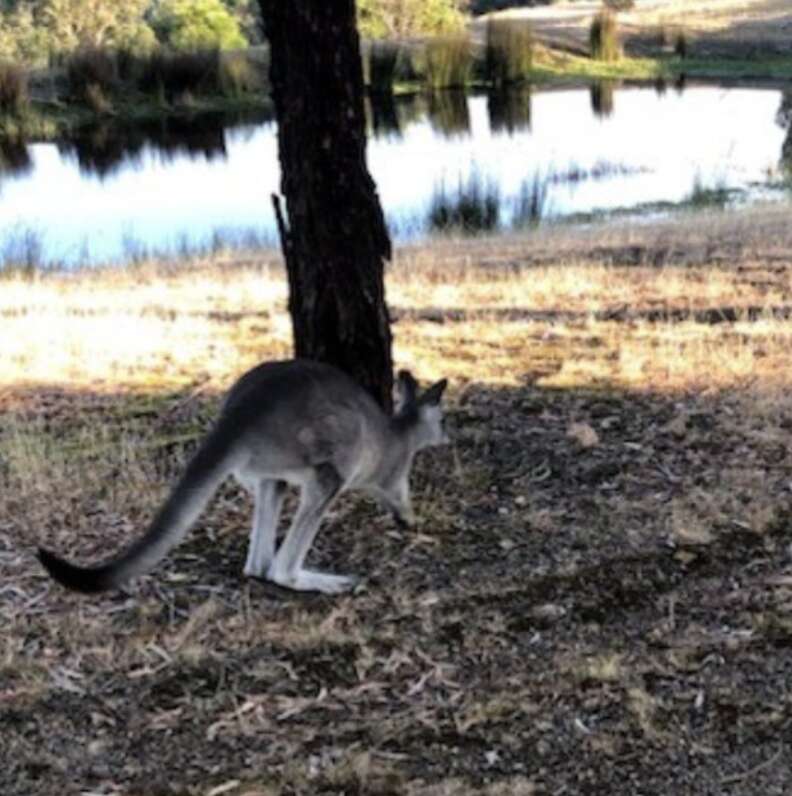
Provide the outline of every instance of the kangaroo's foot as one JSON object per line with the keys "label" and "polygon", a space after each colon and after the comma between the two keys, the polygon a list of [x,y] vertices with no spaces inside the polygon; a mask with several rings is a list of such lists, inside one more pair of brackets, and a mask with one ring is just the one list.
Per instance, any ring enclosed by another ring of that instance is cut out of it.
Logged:
{"label": "kangaroo's foot", "polygon": [[313,591],[328,594],[339,594],[352,591],[359,582],[359,577],[338,575],[302,569],[294,573],[287,573],[279,572],[271,567],[267,574],[267,578],[280,586],[298,591]]}

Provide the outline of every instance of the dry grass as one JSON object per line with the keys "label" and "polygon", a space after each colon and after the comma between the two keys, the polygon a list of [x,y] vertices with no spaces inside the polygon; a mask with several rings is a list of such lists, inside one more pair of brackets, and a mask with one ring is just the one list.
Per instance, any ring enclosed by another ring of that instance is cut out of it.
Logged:
{"label": "dry grass", "polygon": [[82,560],[104,557],[141,531],[212,416],[224,386],[254,361],[289,355],[285,281],[277,262],[217,263],[5,279],[0,294],[0,739],[9,762],[0,772],[3,794],[267,794],[503,794],[668,792],[713,793],[739,781],[743,794],[784,793],[791,772],[775,741],[788,732],[792,578],[789,562],[792,467],[792,403],[788,359],[792,334],[792,237],[785,207],[750,211],[631,226],[539,231],[529,237],[444,242],[400,250],[388,276],[398,362],[424,378],[451,377],[449,418],[456,449],[420,456],[414,483],[421,525],[406,533],[355,496],[338,501],[312,554],[320,567],[367,574],[366,588],[350,598],[288,597],[240,580],[250,499],[231,483],[222,489],[187,542],[127,592],[89,600],[65,593],[43,577],[30,552],[41,541]]}
{"label": "dry grass", "polygon": [[[787,241],[785,207],[736,214],[703,214],[672,224],[626,226],[615,235],[606,228],[585,233],[564,229],[497,241],[447,240],[430,248],[401,249],[389,273],[388,293],[396,324],[396,358],[429,379],[441,370],[454,379],[514,385],[550,367],[538,382],[545,386],[607,386],[620,389],[685,390],[737,385],[748,380],[760,386],[784,386],[790,325],[786,313],[791,307],[792,275],[773,261]],[[274,258],[271,262],[221,265],[211,262],[167,269],[158,266],[4,279],[0,300],[4,353],[0,366],[0,389],[42,385],[101,391],[178,388],[199,383],[220,391],[239,373],[260,360],[288,356],[292,339],[284,274]]]}
{"label": "dry grass", "polygon": [[[776,53],[789,54],[790,30],[792,26],[792,9],[786,0],[641,0],[631,10],[619,12],[619,23],[625,40],[663,37],[672,31],[683,29],[686,34],[703,45],[702,53],[719,53],[728,57],[742,56],[752,60]],[[592,19],[602,10],[602,4],[596,0],[575,0],[575,2],[510,9],[499,14],[498,18],[527,20],[532,26],[538,40],[581,51],[585,48]],[[484,23],[478,23],[479,35],[483,37]]]}

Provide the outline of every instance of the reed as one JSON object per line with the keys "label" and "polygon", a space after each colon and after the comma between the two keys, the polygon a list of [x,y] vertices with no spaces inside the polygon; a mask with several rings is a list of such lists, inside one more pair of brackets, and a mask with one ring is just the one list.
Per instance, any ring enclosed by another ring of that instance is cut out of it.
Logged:
{"label": "reed", "polygon": [[473,62],[470,40],[467,36],[448,36],[430,40],[426,45],[424,53],[423,73],[425,82],[430,89],[453,88],[462,88],[469,84]]}
{"label": "reed", "polygon": [[447,138],[457,138],[469,136],[471,127],[467,92],[459,89],[441,91],[433,91],[428,98],[427,111],[431,126],[437,132]]}
{"label": "reed", "polygon": [[519,194],[516,203],[512,220],[512,227],[517,230],[538,225],[541,220],[546,217],[549,209],[549,189],[551,181],[550,176],[543,176],[537,171],[531,179],[522,182]]}
{"label": "reed", "polygon": [[534,59],[534,34],[531,25],[526,22],[503,19],[491,19],[487,26],[484,62],[485,78],[487,82],[498,88],[527,79],[530,75]]}
{"label": "reed", "polygon": [[400,48],[397,43],[389,41],[375,41],[370,44],[365,53],[364,62],[364,71],[368,88],[371,93],[384,94],[392,94],[397,77],[400,58]]}
{"label": "reed", "polygon": [[450,193],[444,184],[437,187],[431,202],[429,216],[429,226],[431,230],[444,232],[453,231],[468,235],[492,231],[498,228],[501,202],[499,190],[495,184],[484,180],[478,173],[473,172],[464,184],[460,179],[456,192]]}
{"label": "reed", "polygon": [[616,14],[606,8],[595,16],[590,26],[589,37],[591,56],[597,60],[607,62],[615,62],[621,58],[622,51]]}
{"label": "reed", "polygon": [[171,99],[186,95],[222,94],[224,87],[223,73],[219,50],[200,50],[185,52],[172,52],[161,49],[142,57],[139,64],[139,87],[144,93],[161,96],[167,99]]}

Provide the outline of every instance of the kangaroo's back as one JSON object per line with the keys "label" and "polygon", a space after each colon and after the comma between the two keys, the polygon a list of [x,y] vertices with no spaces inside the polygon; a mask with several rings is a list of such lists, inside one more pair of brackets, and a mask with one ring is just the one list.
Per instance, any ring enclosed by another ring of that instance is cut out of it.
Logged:
{"label": "kangaroo's back", "polygon": [[334,367],[320,363],[300,359],[261,365],[245,374],[229,392],[219,421],[241,430],[241,445],[248,457],[244,467],[252,475],[276,477],[300,483],[299,470],[331,462],[345,482],[360,459],[372,448],[379,448],[384,444],[388,419],[370,395],[347,375]]}

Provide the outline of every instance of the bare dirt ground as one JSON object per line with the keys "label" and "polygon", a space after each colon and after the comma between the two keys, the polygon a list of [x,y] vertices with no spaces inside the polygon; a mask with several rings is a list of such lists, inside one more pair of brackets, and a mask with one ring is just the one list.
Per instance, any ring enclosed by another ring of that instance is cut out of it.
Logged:
{"label": "bare dirt ground", "polygon": [[[129,590],[88,599],[69,594],[45,579],[32,554],[41,542],[83,560],[104,557],[140,532],[216,409],[219,383],[257,357],[283,355],[288,335],[281,274],[265,306],[256,286],[270,277],[258,267],[137,276],[137,292],[111,277],[5,285],[0,311],[3,340],[26,338],[26,346],[7,350],[0,399],[0,787],[3,796],[365,794],[604,794],[784,795],[792,783],[792,405],[789,354],[792,337],[792,232],[782,211],[620,231],[457,243],[401,252],[390,286],[399,361],[427,376],[450,375],[449,424],[455,446],[422,454],[414,474],[419,528],[401,531],[369,503],[349,496],[337,504],[311,555],[317,567],[367,576],[360,593],[337,598],[292,595],[240,578],[251,507],[247,496],[229,482],[185,543]],[[103,345],[118,359],[101,373],[95,368]],[[140,342],[150,331],[159,348]]]}
{"label": "bare dirt ground", "polygon": [[[760,56],[792,53],[792,5],[786,0],[637,0],[634,9],[618,13],[618,18],[628,52],[642,54],[666,40],[670,43],[669,31],[683,30],[691,40],[691,54]],[[505,16],[530,20],[539,39],[545,42],[577,51],[586,51],[590,22],[603,5],[593,0],[589,2],[559,3],[547,6],[501,12]]]}

